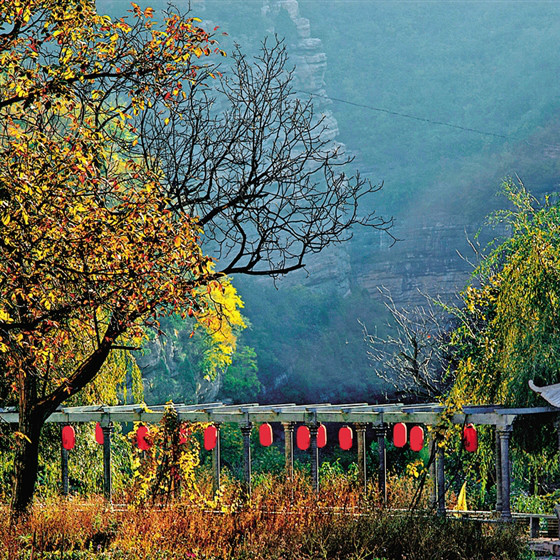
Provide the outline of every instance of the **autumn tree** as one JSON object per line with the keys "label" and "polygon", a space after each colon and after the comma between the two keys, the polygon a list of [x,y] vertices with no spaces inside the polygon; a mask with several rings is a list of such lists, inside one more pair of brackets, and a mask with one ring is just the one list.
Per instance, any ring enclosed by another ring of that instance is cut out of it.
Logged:
{"label": "autumn tree", "polygon": [[167,16],[162,28],[155,29],[149,9],[143,13],[135,5],[132,23],[100,17],[90,2],[13,2],[1,5],[0,65],[3,69],[0,80],[0,221],[2,225],[0,268],[0,346],[3,370],[18,400],[19,421],[13,508],[24,511],[30,502],[36,478],[38,440],[44,421],[59,405],[94,380],[112,350],[127,346],[142,326],[152,324],[163,313],[208,314],[208,295],[218,284],[212,285],[212,265],[200,248],[201,227],[186,213],[172,210],[163,185],[164,175],[134,158],[126,148],[137,143],[138,137],[128,120],[182,80],[195,80],[197,67],[190,59],[209,54],[210,38],[191,20],[174,13]]}
{"label": "autumn tree", "polygon": [[213,289],[209,295],[210,301],[206,313],[197,313],[196,317],[183,317],[173,315],[160,320],[159,332],[154,329],[150,330],[140,353],[135,353],[135,362],[140,368],[143,380],[144,397],[147,403],[160,403],[172,400],[177,403],[182,402],[207,402],[215,400],[229,368],[237,363],[246,350],[238,348],[239,336],[248,323],[239,310],[244,306],[233,285],[222,281],[219,290]]}
{"label": "autumn tree", "polygon": [[[221,54],[213,38],[197,25],[197,21],[170,8],[159,25],[153,20],[154,10],[133,4],[127,17],[114,21],[97,13],[91,0],[1,0],[0,7],[0,342],[2,373],[18,402],[19,422],[13,509],[23,512],[30,504],[37,472],[37,445],[45,419],[61,404],[94,381],[113,351],[133,347],[146,326],[156,325],[159,316],[174,313],[193,315],[210,327],[223,310],[218,295],[227,291],[227,273],[280,274],[303,267],[305,255],[348,237],[353,223],[385,228],[390,224],[373,215],[358,215],[358,201],[378,188],[343,171],[348,160],[332,149],[323,135],[323,121],[313,115],[312,106],[293,97],[283,44],[264,45],[261,56],[252,64],[238,51],[234,52],[233,65],[223,77],[207,61],[214,50]],[[211,250],[218,263],[206,256],[201,247]]]}

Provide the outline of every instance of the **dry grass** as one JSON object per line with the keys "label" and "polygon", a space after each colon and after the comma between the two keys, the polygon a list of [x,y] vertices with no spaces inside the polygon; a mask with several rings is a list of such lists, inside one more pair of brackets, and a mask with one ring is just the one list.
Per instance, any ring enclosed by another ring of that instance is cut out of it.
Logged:
{"label": "dry grass", "polygon": [[[513,527],[487,526],[456,520],[442,520],[430,515],[392,515],[380,506],[378,496],[373,492],[367,497],[342,477],[329,480],[324,484],[319,496],[315,496],[306,480],[299,478],[289,485],[279,478],[265,477],[254,491],[251,501],[243,500],[240,485],[226,480],[222,494],[212,508],[180,503],[164,507],[125,506],[110,508],[99,498],[91,498],[85,503],[77,499],[59,500],[36,504],[29,518],[16,527],[10,526],[7,515],[0,516],[0,560],[80,559],[91,560],[312,560],[372,560],[377,558],[414,560],[439,559],[443,560],[464,559],[483,560],[524,558],[526,545]],[[409,489],[393,485],[400,492],[393,494],[393,505],[406,505],[397,501],[411,498]],[[208,492],[207,485],[203,485],[203,492]]]}

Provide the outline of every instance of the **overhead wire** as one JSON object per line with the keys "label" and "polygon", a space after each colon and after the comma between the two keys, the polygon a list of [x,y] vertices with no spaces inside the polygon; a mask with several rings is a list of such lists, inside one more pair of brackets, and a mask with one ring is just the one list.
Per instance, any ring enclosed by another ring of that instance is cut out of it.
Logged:
{"label": "overhead wire", "polygon": [[393,116],[396,116],[413,120],[447,127],[464,131],[506,140],[511,140],[520,141],[532,146],[544,146],[557,149],[560,149],[560,145],[556,144],[542,143],[537,143],[511,135],[495,133],[471,127],[459,125],[445,121],[436,120],[411,114],[374,106],[369,104],[359,103],[336,97],[316,93],[302,90],[298,90],[294,92],[311,96],[311,98],[316,97],[334,101],[345,104]]}

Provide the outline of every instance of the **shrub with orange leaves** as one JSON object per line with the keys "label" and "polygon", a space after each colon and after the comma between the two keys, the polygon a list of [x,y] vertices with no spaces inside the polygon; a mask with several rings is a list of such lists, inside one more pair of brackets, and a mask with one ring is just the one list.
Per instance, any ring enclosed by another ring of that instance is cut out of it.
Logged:
{"label": "shrub with orange leaves", "polygon": [[[94,498],[84,502],[73,500],[36,504],[28,522],[9,530],[8,517],[0,517],[0,542],[8,546],[0,550],[0,559],[33,557],[38,558],[61,557],[86,560],[193,560],[308,560],[322,558],[349,560],[383,558],[387,560],[422,560],[426,558],[472,560],[496,558],[521,559],[527,557],[525,540],[516,525],[485,524],[459,519],[447,519],[432,515],[413,515],[382,508],[376,503],[357,496],[361,493],[341,475],[332,488],[324,488],[318,497],[312,490],[308,479],[296,475],[291,483],[277,476],[255,487],[251,501],[237,501],[239,485],[225,480],[224,497],[231,507],[209,508],[173,501],[164,507],[122,506],[110,508]],[[348,502],[355,503],[355,508],[348,508]],[[347,500],[345,493],[354,496]]]}

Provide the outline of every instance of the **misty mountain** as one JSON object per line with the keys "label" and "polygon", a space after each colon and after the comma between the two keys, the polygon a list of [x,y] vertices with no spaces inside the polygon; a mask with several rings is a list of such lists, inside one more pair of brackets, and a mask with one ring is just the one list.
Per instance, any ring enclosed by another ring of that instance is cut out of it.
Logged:
{"label": "misty mountain", "polygon": [[[364,212],[374,209],[385,217],[394,216],[396,244],[386,234],[357,229],[351,242],[309,259],[308,274],[296,273],[278,281],[235,278],[253,328],[244,334],[244,343],[257,349],[260,379],[264,386],[263,401],[368,400],[383,398],[384,389],[368,364],[358,319],[382,333],[386,319],[376,288],[384,284],[402,306],[419,302],[420,291],[448,299],[468,281],[471,251],[466,237],[474,238],[488,213],[505,202],[495,195],[503,177],[516,175],[539,197],[557,190],[560,176],[560,108],[560,5],[546,2],[413,2],[332,0],[196,0],[191,3],[193,15],[202,18],[202,27],[218,27],[220,46],[229,52],[237,42],[246,54],[256,53],[262,38],[276,34],[284,38],[295,70],[294,88],[301,99],[313,98],[317,111],[325,116],[333,140],[355,157],[353,166],[373,182],[385,184],[381,192],[371,198]],[[129,7],[126,1],[98,0],[99,9],[120,16]],[[488,239],[493,233],[486,228],[481,239]],[[160,10],[165,4],[158,0],[151,5]]]}

